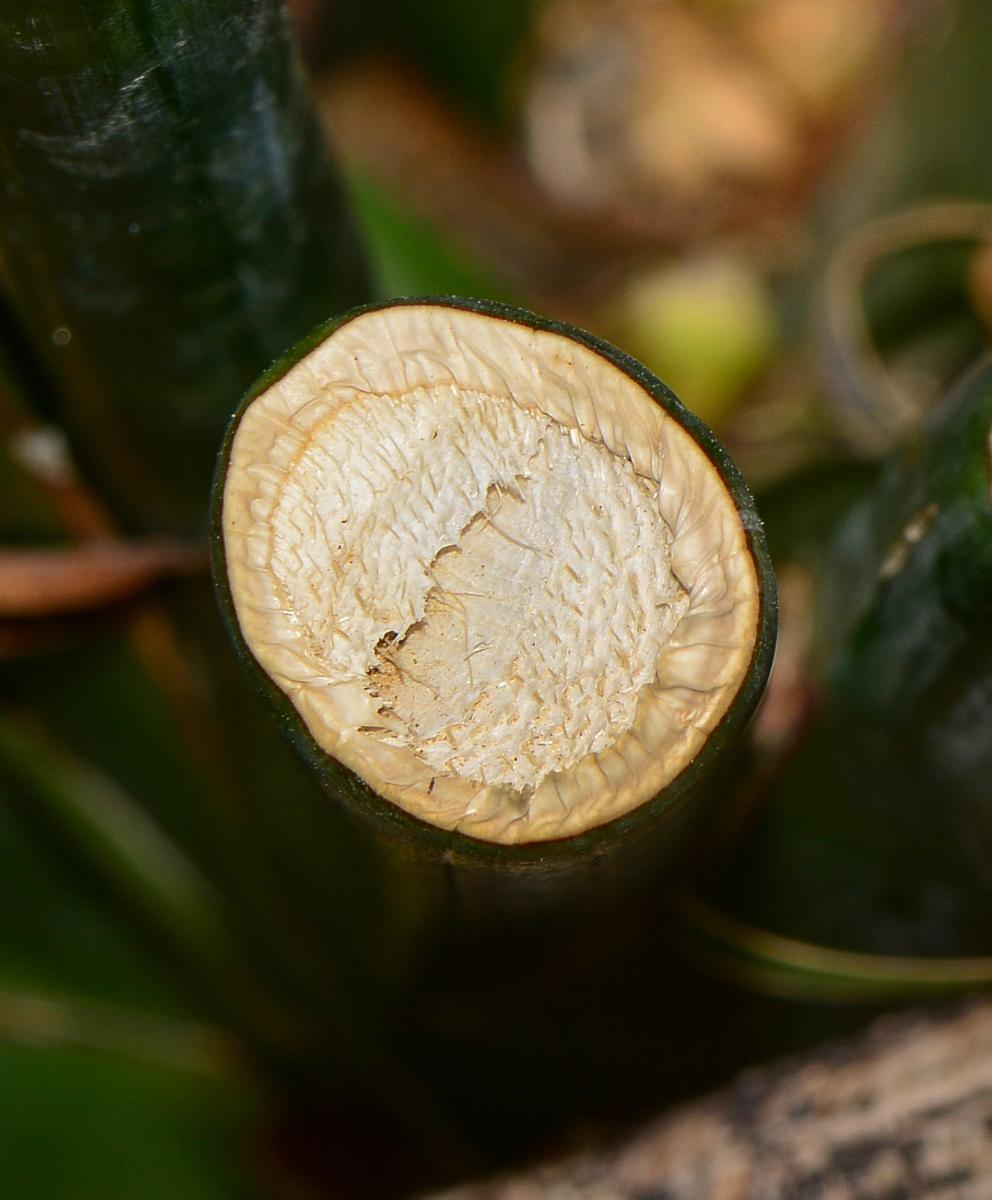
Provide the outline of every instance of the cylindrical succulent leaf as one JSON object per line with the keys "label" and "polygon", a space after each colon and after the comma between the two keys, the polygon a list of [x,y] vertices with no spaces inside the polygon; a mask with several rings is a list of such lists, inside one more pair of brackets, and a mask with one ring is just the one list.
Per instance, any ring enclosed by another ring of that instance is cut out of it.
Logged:
{"label": "cylindrical succulent leaf", "polygon": [[130,527],[187,532],[203,527],[213,464],[230,412],[253,378],[321,319],[368,298],[363,268],[296,56],[288,16],[279,0],[10,0],[0,11],[0,276],[18,319],[59,387],[61,412],[81,459]]}
{"label": "cylindrical succulent leaf", "polygon": [[592,844],[659,820],[682,830],[689,801],[747,722],[763,688],[773,650],[776,598],[758,520],[742,480],[714,439],[661,382],[619,351],[579,331],[504,306],[450,299],[410,301],[355,312],[321,329],[266,376],[243,404],[229,432],[217,484],[217,577],[230,628],[254,675],[277,705],[290,736],[334,794],[361,812],[449,850],[489,844],[547,863],[556,845]]}
{"label": "cylindrical succulent leaf", "polygon": [[825,707],[721,886],[731,908],[775,932],[844,949],[891,955],[987,955],[992,937],[992,810],[988,794],[992,771],[992,366],[986,358],[949,394],[923,425],[885,465],[877,486],[852,509],[838,529],[822,581],[823,641],[827,648]]}

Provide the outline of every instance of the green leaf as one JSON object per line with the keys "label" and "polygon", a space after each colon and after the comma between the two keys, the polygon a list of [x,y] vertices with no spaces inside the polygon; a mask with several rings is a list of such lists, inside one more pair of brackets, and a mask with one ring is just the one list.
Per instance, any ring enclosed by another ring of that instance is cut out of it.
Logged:
{"label": "green leaf", "polygon": [[138,910],[149,915],[176,940],[206,953],[224,942],[221,899],[189,858],[164,834],[148,814],[111,779],[84,762],[72,758],[35,729],[0,714],[0,775],[13,787],[28,791],[35,806],[66,833],[94,866]]}
{"label": "green leaf", "polygon": [[454,295],[512,303],[519,302],[511,287],[493,275],[435,226],[414,214],[372,177],[354,172],[348,180],[353,204],[364,232],[373,274],[376,299],[382,301],[400,297]]}
{"label": "green leaf", "polygon": [[136,1059],[79,1049],[30,1047],[0,1044],[0,1194],[18,1200],[209,1200],[247,1200],[260,1194],[250,1179],[246,1147],[257,1126],[258,1109],[248,1093],[233,1083]]}
{"label": "green leaf", "polygon": [[396,33],[406,52],[411,54],[466,106],[492,125],[506,125],[514,64],[529,29],[535,7],[534,0],[475,0],[470,5],[454,0],[394,0],[393,17]]}
{"label": "green leaf", "polygon": [[189,1001],[161,959],[148,945],[135,924],[90,880],[84,878],[17,806],[12,805],[6,791],[0,791],[0,980],[4,985],[35,990],[86,994],[95,998],[173,1013],[189,1012]]}

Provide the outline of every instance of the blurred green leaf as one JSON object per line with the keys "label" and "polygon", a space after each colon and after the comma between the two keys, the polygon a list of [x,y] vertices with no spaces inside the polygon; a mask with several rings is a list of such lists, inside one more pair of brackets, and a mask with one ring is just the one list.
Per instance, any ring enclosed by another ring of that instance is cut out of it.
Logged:
{"label": "blurred green leaf", "polygon": [[793,563],[817,572],[822,568],[829,540],[837,523],[877,480],[878,468],[875,463],[862,460],[838,458],[817,464],[802,473],[757,493],[756,500],[764,525],[770,553],[777,570]]}
{"label": "blurred green leaf", "polygon": [[14,787],[28,791],[37,808],[65,832],[106,880],[177,940],[201,951],[214,951],[224,943],[222,902],[204,876],[140,806],[113,780],[84,762],[72,758],[35,729],[0,713],[0,775]]}
{"label": "blurred green leaf", "polygon": [[57,850],[28,816],[0,790],[0,1194],[21,1200],[72,1200],[174,1197],[213,1199],[253,1196],[243,1145],[256,1120],[255,1103],[239,1085],[216,1076],[214,1048],[190,1019],[190,1001],[175,976],[126,912]]}
{"label": "blurred green leaf", "polygon": [[475,0],[471,5],[454,0],[393,0],[393,18],[397,36],[406,52],[410,53],[470,109],[493,125],[506,125],[514,63],[531,24],[535,0]]}
{"label": "blurred green leaf", "polygon": [[124,637],[103,637],[89,644],[66,652],[5,663],[0,671],[0,684],[9,703],[38,713],[56,737],[73,752],[84,756],[134,794],[166,829],[196,853],[203,854],[211,844],[206,825],[211,801],[188,759],[165,699],[149,677]]}
{"label": "blurred green leaf", "polygon": [[188,1011],[188,1001],[163,962],[146,943],[139,928],[91,881],[81,876],[19,808],[11,804],[6,791],[0,790],[0,982],[4,985],[84,994],[115,1002],[132,1004],[172,1013]]}
{"label": "blurred green leaf", "polygon": [[367,252],[370,260],[376,299],[381,301],[404,296],[455,295],[520,304],[520,298],[505,284],[454,243],[441,230],[414,214],[370,176],[353,172],[348,181],[353,205],[365,235]]}
{"label": "blurred green leaf", "polygon": [[260,1194],[249,1178],[250,1163],[245,1147],[256,1126],[257,1111],[249,1095],[234,1084],[134,1059],[72,1049],[32,1048],[0,1044],[0,1194],[13,1200],[243,1200]]}
{"label": "blurred green leaf", "polygon": [[992,157],[988,152],[992,123],[992,78],[987,67],[992,53],[992,7],[983,0],[960,0],[956,3],[936,4],[921,15],[919,42],[907,57],[893,88],[888,93],[867,134],[835,182],[835,195],[826,217],[836,231],[851,228],[870,218],[929,201],[952,199],[992,200]]}
{"label": "blurred green leaf", "polygon": [[[923,199],[951,196],[992,199],[992,158],[989,154],[989,139],[992,132],[992,78],[988,70],[992,47],[992,7],[984,0],[964,0],[951,8],[951,28],[946,38],[929,39],[918,67],[912,71],[900,98],[899,151],[889,187],[890,204],[911,204]],[[938,20],[946,20],[947,8],[936,14]]]}

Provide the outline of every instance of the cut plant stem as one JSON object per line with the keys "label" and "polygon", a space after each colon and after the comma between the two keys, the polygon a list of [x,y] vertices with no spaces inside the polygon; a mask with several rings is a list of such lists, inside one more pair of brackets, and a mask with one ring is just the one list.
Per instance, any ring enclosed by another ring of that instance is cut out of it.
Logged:
{"label": "cut plant stem", "polygon": [[380,797],[426,823],[484,841],[515,845],[565,838],[608,824],[661,795],[750,714],[768,671],[775,613],[758,525],[745,488],[711,437],[655,378],[603,342],[516,310],[470,302],[425,301],[360,311],[321,333],[265,379],[236,419],[228,444],[222,490],[222,588],[234,606],[236,635],[295,708],[295,727],[312,753],[336,758]]}
{"label": "cut plant stem", "polygon": [[364,267],[299,65],[288,15],[279,0],[185,0],[180,4],[132,0],[50,0],[44,6],[13,0],[0,9],[0,281],[17,325],[54,386],[55,414],[65,425],[85,471],[128,530],[188,535],[202,532],[213,464],[230,411],[251,380],[318,320],[369,297]]}
{"label": "cut plant stem", "polygon": [[[806,995],[854,994],[872,1001],[933,986],[968,991],[992,977],[992,911],[989,776],[992,759],[992,481],[992,363],[985,357],[923,418],[919,428],[883,465],[877,480],[837,525],[819,575],[815,659],[822,663],[823,706],[808,736],[787,763],[756,821],[704,885],[703,896],[728,914],[695,921],[700,940],[719,950],[723,963],[742,962],[760,987],[776,986],[770,976],[803,976]],[[906,964],[921,955],[918,971]],[[857,965],[865,954],[879,961]]]}

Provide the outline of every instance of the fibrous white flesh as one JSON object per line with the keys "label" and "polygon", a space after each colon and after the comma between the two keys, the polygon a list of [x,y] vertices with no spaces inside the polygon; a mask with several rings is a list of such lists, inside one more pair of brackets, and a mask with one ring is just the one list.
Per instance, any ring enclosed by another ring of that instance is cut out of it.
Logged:
{"label": "fibrous white flesh", "polygon": [[639,689],[653,681],[657,657],[687,605],[687,596],[668,568],[670,534],[648,485],[627,461],[539,413],[449,386],[401,397],[377,396],[348,407],[314,431],[273,512],[272,570],[297,615],[313,635],[313,653],[338,675],[358,680],[378,705],[365,721],[387,744],[410,747],[434,769],[452,776],[533,791],[551,771],[570,769],[587,754],[601,752],[632,725]]}
{"label": "fibrous white flesh", "polygon": [[262,666],[290,696],[315,740],[392,801],[423,819],[491,841],[522,842],[565,836],[600,824],[652,797],[690,762],[731,702],[751,660],[758,612],[757,580],[735,505],[706,456],[636,383],[606,360],[566,337],[443,306],[405,306],[362,315],[342,327],[247,408],[233,441],[225,493],[224,524],[230,586],[244,636]]}

